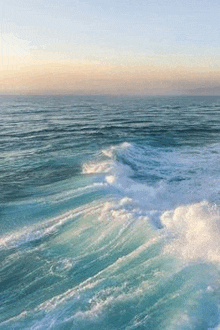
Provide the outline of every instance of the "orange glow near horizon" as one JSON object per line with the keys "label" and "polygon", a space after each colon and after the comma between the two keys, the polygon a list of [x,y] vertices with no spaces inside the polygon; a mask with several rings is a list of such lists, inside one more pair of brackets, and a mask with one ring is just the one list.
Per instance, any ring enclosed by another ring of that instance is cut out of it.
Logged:
{"label": "orange glow near horizon", "polygon": [[115,95],[126,94],[142,95],[169,94],[191,94],[194,90],[202,89],[204,94],[215,93],[217,87],[217,94],[220,80],[220,69],[210,68],[206,63],[195,66],[185,65],[173,65],[168,66],[166,63],[162,65],[152,60],[147,64],[143,64],[117,65],[109,63],[99,63],[98,61],[56,60],[33,60],[32,56],[27,55],[21,58],[15,56],[11,57],[1,57],[1,67],[0,78],[1,94],[111,94]]}

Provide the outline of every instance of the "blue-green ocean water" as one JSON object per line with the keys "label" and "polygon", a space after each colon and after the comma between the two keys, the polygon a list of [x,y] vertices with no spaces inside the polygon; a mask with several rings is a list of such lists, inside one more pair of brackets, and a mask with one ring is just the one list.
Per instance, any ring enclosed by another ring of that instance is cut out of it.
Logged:
{"label": "blue-green ocean water", "polygon": [[219,312],[220,300],[220,97],[133,97],[76,96],[36,97],[9,96],[0,98],[0,176],[0,329],[121,330],[203,330],[220,328]]}

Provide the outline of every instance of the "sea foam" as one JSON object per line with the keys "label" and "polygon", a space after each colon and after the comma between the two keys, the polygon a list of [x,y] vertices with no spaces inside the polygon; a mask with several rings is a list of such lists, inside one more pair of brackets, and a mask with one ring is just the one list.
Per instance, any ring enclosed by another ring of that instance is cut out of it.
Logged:
{"label": "sea foam", "polygon": [[164,212],[161,217],[161,222],[168,231],[170,238],[169,242],[165,248],[165,252],[174,252],[182,258],[191,261],[196,261],[200,260],[212,262],[220,262],[220,214],[217,206],[204,201],[196,204],[177,207],[175,210]]}

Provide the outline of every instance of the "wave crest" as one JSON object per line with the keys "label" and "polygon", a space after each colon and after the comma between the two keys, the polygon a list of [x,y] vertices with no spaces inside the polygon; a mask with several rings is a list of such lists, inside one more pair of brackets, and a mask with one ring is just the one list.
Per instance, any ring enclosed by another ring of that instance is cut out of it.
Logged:
{"label": "wave crest", "polygon": [[191,261],[195,261],[202,260],[212,262],[220,262],[220,215],[219,210],[216,205],[212,205],[205,201],[196,204],[178,207],[173,211],[167,211],[162,214],[161,218],[161,222],[166,228],[171,235],[171,239],[169,243],[165,248],[165,252],[174,252],[184,259]]}

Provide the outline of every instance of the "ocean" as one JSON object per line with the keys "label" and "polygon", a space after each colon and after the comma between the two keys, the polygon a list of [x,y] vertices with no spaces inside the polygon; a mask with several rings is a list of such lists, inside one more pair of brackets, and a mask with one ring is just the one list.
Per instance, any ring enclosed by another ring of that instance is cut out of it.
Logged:
{"label": "ocean", "polygon": [[83,96],[0,96],[0,174],[0,330],[24,329],[95,330],[200,330],[220,329],[219,309],[220,305],[220,97],[208,96],[143,97]]}

